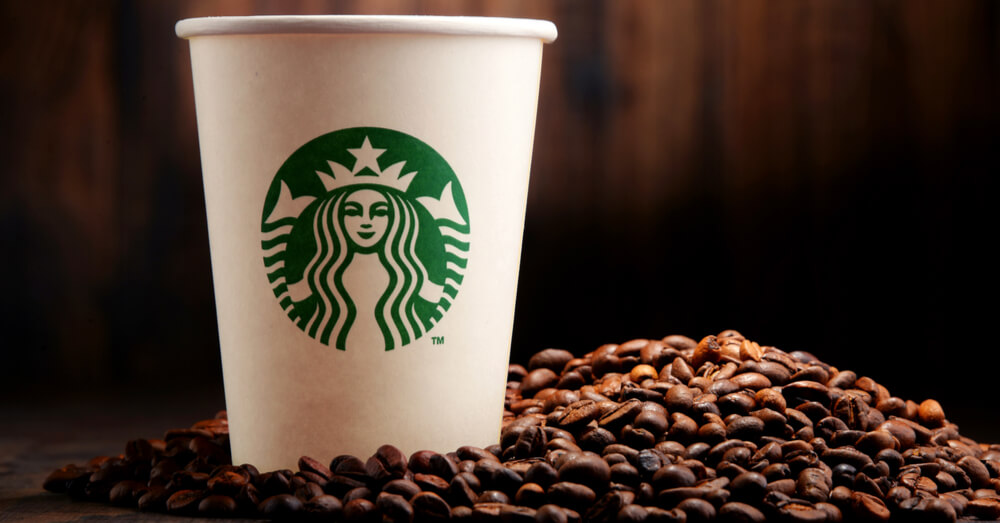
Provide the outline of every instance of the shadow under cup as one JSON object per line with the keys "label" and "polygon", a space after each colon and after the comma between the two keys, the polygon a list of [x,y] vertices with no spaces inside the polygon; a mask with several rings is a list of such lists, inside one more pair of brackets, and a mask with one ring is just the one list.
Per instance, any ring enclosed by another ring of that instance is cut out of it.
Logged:
{"label": "shadow under cup", "polygon": [[213,272],[233,461],[268,469],[293,468],[302,454],[326,461],[339,454],[370,455],[380,444],[391,443],[407,454],[424,449],[450,451],[462,445],[484,446],[497,442],[500,429],[543,46],[555,38],[555,26],[545,21],[483,18],[322,16],[318,17],[229,17],[182,20],[176,32],[190,43]]}

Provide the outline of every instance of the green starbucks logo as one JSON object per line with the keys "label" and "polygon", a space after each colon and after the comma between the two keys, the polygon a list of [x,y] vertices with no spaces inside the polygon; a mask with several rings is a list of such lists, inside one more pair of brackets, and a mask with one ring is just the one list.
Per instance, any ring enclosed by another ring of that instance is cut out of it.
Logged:
{"label": "green starbucks logo", "polygon": [[450,307],[463,280],[469,249],[469,217],[464,193],[456,174],[439,154],[419,139],[388,128],[361,127],[335,131],[311,140],[292,154],[277,171],[264,201],[262,221],[262,245],[267,277],[280,306],[297,326],[314,339],[342,350],[365,350],[379,339],[386,351],[408,345],[430,331]]}

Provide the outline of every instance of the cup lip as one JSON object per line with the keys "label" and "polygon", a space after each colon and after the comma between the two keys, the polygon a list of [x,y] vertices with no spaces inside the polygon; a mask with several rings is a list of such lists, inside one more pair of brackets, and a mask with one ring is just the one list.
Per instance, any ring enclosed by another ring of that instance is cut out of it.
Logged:
{"label": "cup lip", "polygon": [[423,34],[477,36],[502,36],[536,38],[548,44],[557,38],[557,28],[552,22],[538,19],[458,16],[399,15],[261,15],[257,16],[223,16],[182,19],[175,24],[175,31],[178,37],[186,39],[203,36],[277,34]]}

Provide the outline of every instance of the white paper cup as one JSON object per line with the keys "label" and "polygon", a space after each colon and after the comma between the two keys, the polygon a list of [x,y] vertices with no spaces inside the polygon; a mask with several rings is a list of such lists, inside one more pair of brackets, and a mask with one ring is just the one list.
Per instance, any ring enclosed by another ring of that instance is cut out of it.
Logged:
{"label": "white paper cup", "polygon": [[233,461],[253,463],[264,470],[292,468],[303,454],[326,462],[339,453],[366,457],[388,442],[408,453],[423,449],[449,451],[466,444],[485,446],[498,441],[510,340],[543,45],[557,36],[551,22],[511,19],[378,16],[192,18],[178,22],[175,32],[190,42],[215,291]]}

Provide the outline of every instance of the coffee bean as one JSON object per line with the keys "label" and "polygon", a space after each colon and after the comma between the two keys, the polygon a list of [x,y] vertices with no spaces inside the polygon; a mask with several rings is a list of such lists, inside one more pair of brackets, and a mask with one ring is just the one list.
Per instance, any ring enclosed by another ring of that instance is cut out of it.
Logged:
{"label": "coffee bean", "polygon": [[546,504],[536,509],[535,519],[536,523],[568,523],[568,518],[566,512],[562,507],[554,504]]}
{"label": "coffee bean", "polygon": [[325,479],[329,480],[329,479],[332,474],[330,468],[316,460],[307,456],[302,456],[298,461],[298,466],[300,471],[305,471],[317,474]]}
{"label": "coffee bean", "polygon": [[152,487],[137,500],[137,506],[140,511],[154,511],[161,512],[166,509],[166,501],[172,494],[162,487]]}
{"label": "coffee bean", "polygon": [[823,502],[827,501],[832,486],[828,483],[827,478],[823,471],[817,468],[804,468],[799,475],[796,484],[796,493],[802,499],[812,502]]}
{"label": "coffee bean", "polygon": [[528,374],[521,382],[520,390],[522,395],[527,398],[534,397],[540,391],[546,388],[553,387],[558,383],[559,377],[555,372],[547,368],[542,367],[531,371]]}
{"label": "coffee bean", "polygon": [[653,366],[646,364],[641,364],[632,368],[629,374],[631,380],[636,383],[640,383],[646,379],[656,379],[659,373]]}
{"label": "coffee bean", "polygon": [[207,480],[206,485],[209,490],[214,494],[220,494],[230,496],[235,496],[248,482],[250,478],[239,472],[231,470],[224,470],[215,474]]}
{"label": "coffee bean", "polygon": [[551,502],[560,506],[576,510],[579,509],[584,509],[594,502],[596,495],[592,489],[582,484],[570,482],[559,482],[550,486],[546,491]]}
{"label": "coffee bean", "polygon": [[197,507],[198,514],[211,517],[230,517],[236,514],[238,509],[236,501],[231,496],[213,494],[206,497],[200,501]]}
{"label": "coffee bean", "polygon": [[586,511],[585,516],[586,520],[592,522],[609,522],[614,521],[617,515],[622,508],[634,501],[636,495],[628,491],[609,491],[599,499]]}
{"label": "coffee bean", "polygon": [[326,494],[325,493],[322,488],[316,483],[310,482],[296,489],[294,495],[304,502],[306,502],[315,497]]}
{"label": "coffee bean", "polygon": [[654,435],[662,435],[668,430],[668,421],[665,415],[661,413],[648,410],[643,410],[635,417],[633,424],[636,428],[647,430]]}
{"label": "coffee bean", "polygon": [[943,425],[945,421],[945,414],[940,404],[936,400],[928,399],[920,403],[918,410],[918,417],[923,424],[929,427],[938,427]]}
{"label": "coffee bean", "polygon": [[533,355],[529,360],[528,365],[528,369],[532,371],[543,368],[559,373],[565,368],[567,363],[574,359],[573,355],[568,351],[560,349],[545,349]]}
{"label": "coffee bean", "polygon": [[407,458],[399,449],[391,445],[383,445],[378,448],[373,456],[371,456],[365,464],[365,471],[368,476],[378,481],[386,481],[394,479],[400,479],[404,476],[407,469]]}
{"label": "coffee bean", "polygon": [[403,496],[383,492],[376,497],[375,506],[382,515],[384,521],[396,523],[410,523],[414,517],[414,510],[408,501]]}
{"label": "coffee bean", "polygon": [[131,480],[124,480],[115,484],[109,493],[109,502],[116,505],[127,506],[135,506],[140,498],[148,492],[149,488],[143,483]]}
{"label": "coffee bean", "polygon": [[500,511],[500,521],[503,523],[534,523],[536,513],[535,509],[529,507],[509,505],[502,505]]}
{"label": "coffee bean", "polygon": [[695,368],[701,367],[704,363],[709,362],[713,363],[718,362],[722,355],[722,349],[715,336],[706,336],[699,341],[694,350],[691,362]]}
{"label": "coffee bean", "polygon": [[330,517],[330,519],[335,519],[343,512],[343,506],[340,500],[334,496],[328,495],[320,495],[306,502],[304,506],[304,510],[309,513],[319,516]]}
{"label": "coffee bean", "polygon": [[732,494],[733,500],[753,504],[759,503],[766,491],[767,481],[764,475],[754,472],[743,472],[733,478],[728,485],[728,489]]}
{"label": "coffee bean", "polygon": [[891,514],[889,510],[882,501],[882,500],[875,496],[864,492],[854,492],[850,497],[851,508],[855,517],[862,520],[869,521],[888,521]]}
{"label": "coffee bean", "polygon": [[726,437],[741,440],[754,441],[760,437],[764,430],[765,426],[763,421],[757,417],[751,416],[745,416],[737,418],[726,427]]}
{"label": "coffee bean", "polygon": [[366,499],[360,498],[344,503],[342,511],[345,521],[353,523],[357,522],[374,523],[378,521],[378,510],[374,503]]}
{"label": "coffee bean", "polygon": [[291,494],[278,494],[266,498],[258,504],[258,509],[261,513],[269,516],[286,515],[293,514],[303,509],[303,502]]}
{"label": "coffee bean", "polygon": [[610,481],[611,473],[609,465],[600,457],[595,454],[584,453],[575,459],[569,460],[558,469],[558,480],[562,482],[580,483],[596,490],[603,490]]}
{"label": "coffee bean", "polygon": [[94,472],[88,468],[75,466],[71,464],[55,470],[46,477],[43,484],[43,488],[48,491],[58,493],[67,492],[71,483],[88,478]]}
{"label": "coffee bean", "polygon": [[971,456],[964,456],[958,460],[957,465],[968,475],[973,487],[978,489],[990,487],[990,474],[983,462]]}
{"label": "coffee bean", "polygon": [[827,513],[823,510],[803,503],[795,502],[789,502],[781,505],[777,512],[780,518],[785,521],[797,523],[816,522],[818,523],[828,521]]}
{"label": "coffee bean", "polygon": [[676,508],[683,512],[686,516],[686,522],[693,523],[708,522],[714,520],[716,513],[715,507],[710,503],[702,499],[694,498],[688,498],[677,504]]}
{"label": "coffee bean", "polygon": [[205,495],[205,492],[200,490],[179,490],[167,498],[165,505],[167,511],[176,514],[192,514],[197,509],[198,505]]}
{"label": "coffee bean", "polygon": [[449,518],[451,509],[447,502],[435,493],[431,492],[423,492],[413,497],[410,501],[413,508],[415,517],[419,520],[434,521],[443,521]]}
{"label": "coffee bean", "polygon": [[756,508],[750,505],[739,502],[732,501],[722,505],[717,512],[717,519],[720,521],[728,521],[750,523],[763,523],[766,519],[764,514]]}
{"label": "coffee bean", "polygon": [[634,419],[642,409],[642,402],[635,399],[630,399],[614,408],[614,409],[601,416],[598,422],[599,426],[614,433],[626,425],[632,423]]}
{"label": "coffee bean", "polygon": [[867,423],[867,416],[869,408],[868,404],[856,394],[850,393],[844,395],[834,403],[833,414],[842,420],[850,429],[865,430]]}
{"label": "coffee bean", "polygon": [[689,487],[694,485],[697,479],[692,471],[688,468],[684,466],[671,464],[661,468],[653,475],[652,484],[657,491],[679,487]]}

